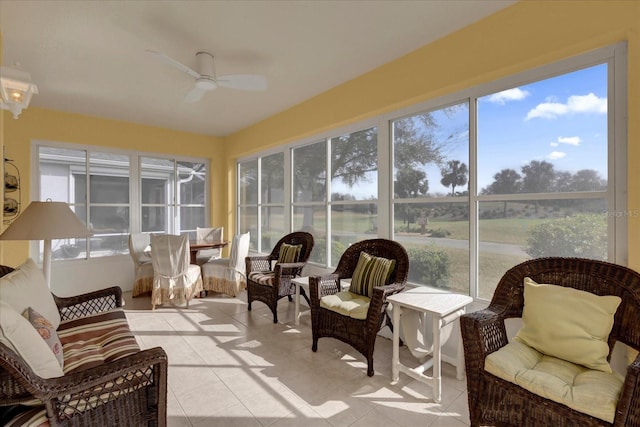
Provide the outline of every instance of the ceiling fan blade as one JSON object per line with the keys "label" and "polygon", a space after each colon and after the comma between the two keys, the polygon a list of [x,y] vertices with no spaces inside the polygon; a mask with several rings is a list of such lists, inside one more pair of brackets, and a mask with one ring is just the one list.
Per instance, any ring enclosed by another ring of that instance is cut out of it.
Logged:
{"label": "ceiling fan blade", "polygon": [[199,101],[203,96],[206,91],[196,86],[195,86],[185,95],[184,102],[187,103],[193,103]]}
{"label": "ceiling fan blade", "polygon": [[161,52],[150,50],[145,50],[149,53],[155,56],[162,61],[188,74],[196,79],[200,77],[200,74],[195,71],[187,66],[173,59],[165,54]]}
{"label": "ceiling fan blade", "polygon": [[267,82],[266,77],[261,75],[241,74],[235,74],[233,75],[227,75],[221,76],[216,79],[216,83],[220,86],[229,88],[247,90],[267,90]]}

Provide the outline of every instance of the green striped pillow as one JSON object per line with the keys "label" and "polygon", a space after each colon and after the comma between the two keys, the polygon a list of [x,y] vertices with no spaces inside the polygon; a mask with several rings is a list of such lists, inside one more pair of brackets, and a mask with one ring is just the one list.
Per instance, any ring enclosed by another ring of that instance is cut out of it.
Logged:
{"label": "green striped pillow", "polygon": [[279,252],[278,263],[294,263],[298,261],[299,256],[302,249],[302,245],[296,245],[282,244]]}
{"label": "green striped pillow", "polygon": [[374,287],[386,285],[395,267],[395,260],[390,260],[385,258],[373,256],[365,252],[361,252],[357,265],[353,273],[350,288],[350,292],[364,296],[371,297]]}

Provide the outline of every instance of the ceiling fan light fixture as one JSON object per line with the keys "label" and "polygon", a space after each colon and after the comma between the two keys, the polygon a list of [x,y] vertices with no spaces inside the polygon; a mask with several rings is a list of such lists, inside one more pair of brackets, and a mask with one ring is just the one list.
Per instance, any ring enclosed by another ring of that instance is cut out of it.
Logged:
{"label": "ceiling fan light fixture", "polygon": [[214,90],[218,86],[214,80],[208,77],[201,77],[197,79],[196,78],[195,86],[200,89],[206,91]]}

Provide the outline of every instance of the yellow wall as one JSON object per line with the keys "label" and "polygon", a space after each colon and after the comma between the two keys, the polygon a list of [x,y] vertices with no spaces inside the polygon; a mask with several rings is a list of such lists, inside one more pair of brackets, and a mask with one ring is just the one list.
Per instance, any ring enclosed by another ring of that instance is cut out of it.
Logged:
{"label": "yellow wall", "polygon": [[[181,156],[198,157],[210,159],[211,170],[216,171],[211,180],[211,197],[226,192],[226,181],[218,178],[225,176],[222,172],[224,161],[222,154],[224,147],[220,138],[170,130],[160,128],[55,111],[32,107],[23,111],[18,120],[12,119],[9,112],[2,110],[2,132],[6,148],[7,157],[13,159],[20,172],[21,178],[21,197],[23,210],[30,201],[31,147],[31,140],[46,140],[166,154]],[[0,243],[2,250],[0,263],[13,266],[21,264],[28,255],[28,242],[17,242],[5,241]],[[224,207],[212,203],[211,224],[221,223],[224,216]]]}
{"label": "yellow wall", "polygon": [[[640,170],[636,166],[640,160],[640,28],[640,1],[529,1],[525,0],[353,80],[226,138],[228,171],[231,176],[237,158],[260,150],[296,140],[369,117],[494,80],[591,50],[627,40],[628,44],[628,132],[629,182],[628,209],[640,212]],[[630,217],[629,222],[629,266],[640,270],[640,247],[637,242],[640,231],[640,218]],[[230,207],[234,206],[234,191],[228,191],[228,202]],[[233,224],[233,217],[229,214],[228,223]]]}

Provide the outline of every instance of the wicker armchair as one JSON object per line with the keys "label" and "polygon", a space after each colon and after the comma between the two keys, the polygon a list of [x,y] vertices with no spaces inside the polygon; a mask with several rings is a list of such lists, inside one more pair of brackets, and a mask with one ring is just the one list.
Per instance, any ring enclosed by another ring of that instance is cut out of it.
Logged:
{"label": "wicker armchair", "polygon": [[[98,366],[72,372],[61,377],[46,379],[39,376],[10,348],[0,343],[0,413],[12,416],[20,411],[23,403],[33,405],[34,399],[43,401],[46,412],[46,417],[51,426],[96,426],[117,425],[166,426],[167,374],[167,356],[163,349],[158,347],[136,353]],[[114,287],[68,298],[53,296],[63,321],[85,317],[122,306],[122,296],[120,287]],[[0,266],[0,276],[10,272],[11,268]]]}
{"label": "wicker armchair", "polygon": [[[393,329],[391,321],[386,312],[388,304],[386,297],[401,291],[405,288],[409,267],[409,262],[407,253],[403,246],[397,242],[385,239],[371,239],[354,243],[344,252],[339,261],[335,271],[331,274],[319,276],[311,276],[309,279],[313,342],[312,349],[316,353],[319,338],[330,337],[338,339],[352,346],[366,357],[368,365],[367,376],[374,376],[373,357],[376,336],[379,330],[386,325]],[[351,278],[358,262],[361,251],[374,256],[395,260],[395,266],[387,285],[374,288],[366,318],[362,320],[343,315],[320,306],[320,299],[324,296],[338,293],[340,289],[340,280]]]}
{"label": "wicker armchair", "polygon": [[[296,290],[290,279],[299,277],[310,256],[314,243],[314,238],[310,233],[298,231],[288,234],[278,241],[269,255],[261,256],[246,257],[247,294],[248,310],[251,311],[253,301],[261,301],[269,307],[273,314],[273,322],[277,323],[277,301],[286,296],[291,302]],[[294,245],[302,245],[297,263],[277,263],[280,253],[280,249],[283,244]],[[302,289],[302,295],[308,300],[307,296]],[[275,266],[271,267],[275,261]]]}
{"label": "wicker armchair", "polygon": [[599,295],[615,295],[623,299],[616,312],[613,327],[609,337],[609,357],[616,341],[622,342],[636,350],[640,350],[640,274],[625,267],[600,261],[572,258],[541,258],[527,261],[514,267],[505,273],[498,284],[491,302],[487,309],[461,316],[461,331],[463,339],[467,377],[468,397],[471,426],[489,425],[496,426],[627,426],[640,426],[640,355],[629,365],[616,408],[613,424],[585,414],[525,390],[516,384],[499,378],[485,371],[485,360],[488,355],[507,345],[505,319],[522,317],[524,301],[523,290],[523,278],[528,277],[539,283],[549,283],[577,289]]}

